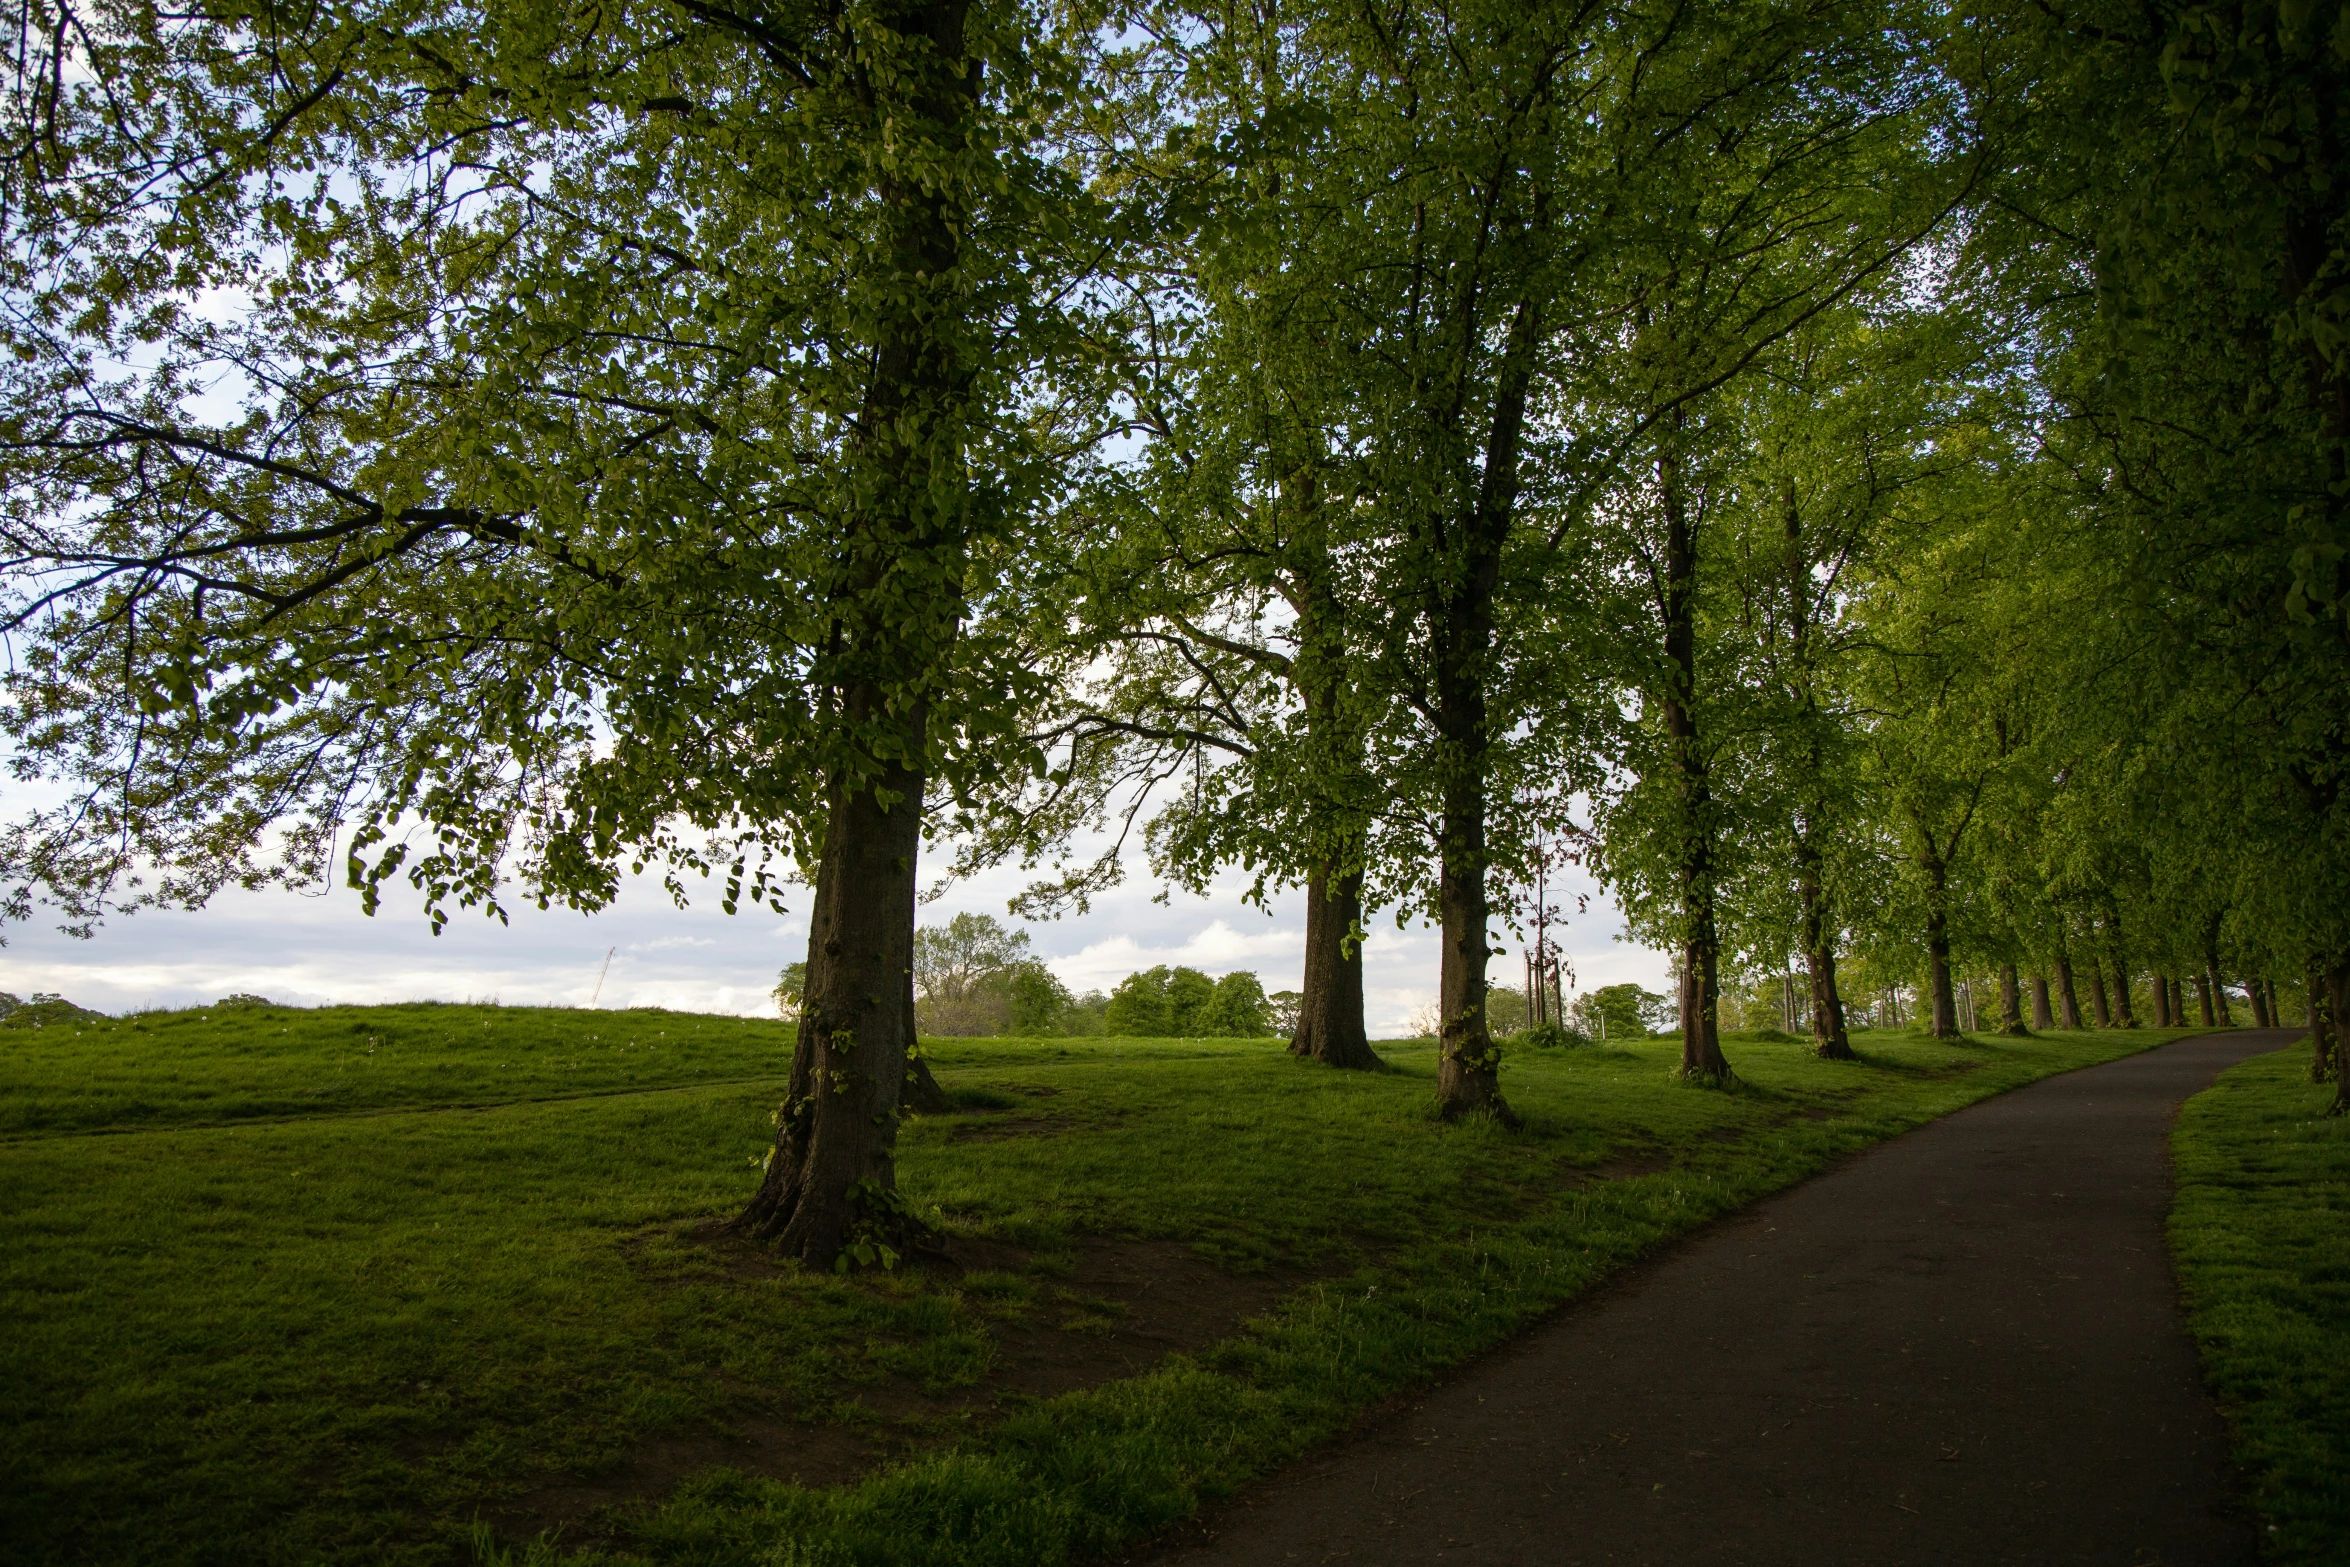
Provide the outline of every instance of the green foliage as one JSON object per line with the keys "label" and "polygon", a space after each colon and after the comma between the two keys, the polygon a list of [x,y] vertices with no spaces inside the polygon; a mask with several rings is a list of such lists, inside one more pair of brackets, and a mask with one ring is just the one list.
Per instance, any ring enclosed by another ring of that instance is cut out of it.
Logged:
{"label": "green foliage", "polygon": [[1109,1034],[1135,1037],[1260,1038],[1272,1032],[1272,1010],[1256,974],[1238,970],[1214,981],[1195,968],[1160,966],[1130,974],[1112,993],[1103,1012],[1104,1029]]}
{"label": "green foliage", "polygon": [[72,1004],[59,994],[36,992],[28,1002],[9,993],[0,992],[0,1028],[38,1028],[61,1025],[81,1026],[101,1020],[102,1016]]}
{"label": "green foliage", "polygon": [[1213,995],[1199,1020],[1201,1036],[1220,1038],[1259,1038],[1274,1033],[1270,1004],[1257,975],[1248,971],[1232,971],[1216,981]]}
{"label": "green foliage", "polygon": [[1610,1042],[1647,1037],[1671,1011],[1669,999],[1633,983],[1622,983],[1583,992],[1570,1007],[1570,1017],[1579,1031],[1597,1038],[1603,1036]]}
{"label": "green foliage", "polygon": [[[11,1325],[0,1352],[11,1417],[0,1430],[0,1532],[16,1555],[107,1564],[218,1557],[323,1563],[468,1561],[474,1525],[683,1435],[778,1419],[870,1434],[879,1399],[979,1393],[976,1410],[922,1428],[944,1445],[860,1484],[814,1493],[710,1471],[618,1521],[637,1560],[676,1563],[802,1552],[1008,1563],[1124,1548],[1510,1334],[1654,1244],[1870,1142],[2009,1085],[2137,1046],[2118,1036],[1945,1046],[1870,1041],[1871,1066],[1814,1062],[1800,1047],[1745,1046],[1739,1069],[1764,1095],[1686,1095],[1672,1084],[1668,1045],[1513,1055],[1524,1132],[1431,1121],[1432,1050],[1387,1045],[1392,1074],[1328,1073],[1256,1044],[942,1040],[930,1058],[960,1109],[909,1123],[899,1149],[902,1192],[919,1212],[1031,1258],[1001,1274],[749,1267],[709,1233],[768,1139],[773,1087],[793,1031],[779,1020],[423,1006],[178,1012],[26,1033],[1,1056],[9,1138],[0,1147],[0,1291]],[[1046,1328],[1056,1265],[1100,1234],[1182,1244],[1224,1269],[1294,1268],[1306,1279],[1222,1345],[1089,1390],[995,1412],[985,1368],[1008,1340]],[[1595,1166],[1662,1146],[1678,1161],[1660,1175],[1583,1183]]]}
{"label": "green foliage", "polygon": [[2179,1180],[2169,1228],[2190,1318],[2212,1388],[2227,1414],[2235,1461],[2247,1478],[2250,1503],[2264,1522],[2263,1560],[2312,1566],[2337,1560],[2350,1525],[2350,1378],[2340,1348],[2350,1327],[2350,1120],[2324,1116],[2329,1092],[2306,1081],[2306,1046],[2298,1046],[2236,1066],[2185,1106],[2171,1136]]}

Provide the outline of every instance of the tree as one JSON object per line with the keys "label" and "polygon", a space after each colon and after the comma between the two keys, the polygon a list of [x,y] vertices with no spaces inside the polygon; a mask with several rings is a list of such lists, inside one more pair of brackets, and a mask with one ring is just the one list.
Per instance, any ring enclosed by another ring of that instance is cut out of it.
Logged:
{"label": "tree", "polygon": [[1209,1037],[1258,1038],[1270,1032],[1271,1016],[1267,997],[1256,974],[1246,971],[1233,971],[1217,980],[1213,996],[1200,1020],[1200,1031]]}
{"label": "tree", "polygon": [[[0,413],[0,515],[23,654],[2,714],[22,768],[69,785],[72,805],[24,820],[0,847],[21,910],[46,895],[82,923],[126,902],[199,903],[228,881],[320,880],[338,850],[367,905],[405,873],[439,927],[452,905],[496,908],[509,872],[542,902],[607,903],[622,865],[725,875],[724,904],[772,898],[778,856],[812,882],[811,944],[789,1095],[746,1229],[811,1262],[886,1257],[911,1222],[887,1194],[912,1018],[913,893],[926,797],[1027,763],[1016,716],[1038,686],[1019,650],[1027,595],[1066,529],[1041,517],[1090,442],[1077,379],[1057,377],[1100,240],[1074,164],[1045,153],[1077,62],[1023,9],[931,0],[761,17],[660,1],[558,16],[536,7],[130,15],[99,49],[68,25],[13,61],[39,151],[0,170],[13,315]],[[228,323],[183,308],[208,291],[251,302]]]}

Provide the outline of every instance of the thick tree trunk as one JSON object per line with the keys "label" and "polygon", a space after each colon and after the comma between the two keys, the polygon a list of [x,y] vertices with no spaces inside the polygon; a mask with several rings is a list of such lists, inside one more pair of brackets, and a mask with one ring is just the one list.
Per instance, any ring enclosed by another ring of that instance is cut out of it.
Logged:
{"label": "thick tree trunk", "polygon": [[2216,1025],[2222,1028],[2231,1028],[2235,1025],[2224,977],[2215,967],[2203,982],[2209,986],[2213,1000],[2213,1009]]}
{"label": "thick tree trunk", "polygon": [[2320,1084],[2334,1080],[2337,1056],[2334,1046],[2330,1001],[2321,969],[2313,962],[2309,970],[2306,1009],[2311,1034],[2312,1056],[2309,1080]]}
{"label": "thick tree trunk", "polygon": [[1800,906],[1801,934],[1809,981],[1810,1026],[1816,1055],[1822,1059],[1847,1060],[1855,1058],[1848,1036],[1845,1015],[1837,983],[1834,926],[1828,914],[1818,851],[1807,828],[1797,831],[1794,848]]}
{"label": "thick tree trunk", "polygon": [[1939,1039],[1961,1038],[1950,966],[1950,949],[1946,903],[1946,871],[1938,856],[1926,855],[1928,887],[1926,940],[1931,1000],[1930,1036]]}
{"label": "thick tree trunk", "polygon": [[2057,981],[2057,998],[2060,1006],[2059,1019],[2062,1028],[2068,1031],[2080,1031],[2083,1027],[2083,1020],[2072,966],[2067,956],[2060,952],[2054,964]]}
{"label": "thick tree trunk", "polygon": [[2158,972],[2153,977],[2154,996],[2156,1005],[2156,1027],[2169,1030],[2173,1025],[2170,998],[2171,994],[2169,977]]}
{"label": "thick tree trunk", "polygon": [[[1816,795],[1812,808],[1803,811],[1794,825],[1793,840],[1803,948],[1809,980],[1810,1028],[1817,1057],[1834,1060],[1854,1060],[1836,977],[1835,922],[1831,917],[1817,836],[1825,813],[1816,807]],[[1781,500],[1785,541],[1793,692],[1811,738],[1806,750],[1811,775],[1816,779],[1825,772],[1816,730],[1817,708],[1812,655],[1812,561],[1805,540],[1795,481],[1789,474],[1782,478]]]}
{"label": "thick tree trunk", "polygon": [[2336,962],[2328,972],[2325,997],[2328,1022],[2326,1034],[2331,1043],[2331,1074],[2337,1092],[2325,1112],[2329,1116],[2350,1115],[2350,1031],[2344,1028],[2344,1019],[2350,1019],[2350,957]]}
{"label": "thick tree trunk", "polygon": [[2183,1027],[2187,1025],[2187,1010],[2183,982],[2173,977],[2169,984],[2168,997],[2169,1012],[2175,1021],[2175,1026]]}
{"label": "thick tree trunk", "polygon": [[2208,1028],[2216,1025],[2212,988],[2208,975],[2197,975],[2195,981],[2202,1026]]}
{"label": "thick tree trunk", "polygon": [[1678,885],[1682,933],[1678,995],[1683,1052],[1680,1075],[1697,1081],[1720,1082],[1732,1074],[1720,1047],[1718,1023],[1718,941],[1710,770],[1699,740],[1693,705],[1697,678],[1695,625],[1697,538],[1684,493],[1678,452],[1668,449],[1658,460],[1659,489],[1666,526],[1663,593],[1664,648],[1670,685],[1661,705],[1679,804]]}
{"label": "thick tree trunk", "polygon": [[2114,1015],[2110,1007],[2102,964],[2093,958],[2089,968],[2092,987],[2092,998],[2096,1028],[2109,1029],[2115,1026]]}
{"label": "thick tree trunk", "polygon": [[[831,783],[829,820],[812,910],[807,979],[790,1082],[762,1185],[736,1226],[815,1266],[829,1266],[853,1237],[901,1248],[918,1234],[890,1201],[894,1190],[894,1144],[913,1028],[911,968],[923,777],[894,760],[866,776],[845,768]],[[878,694],[859,688],[847,701],[851,722],[871,721]]]}
{"label": "thick tree trunk", "polygon": [[[838,712],[848,752],[826,781],[828,815],[812,910],[807,979],[789,1088],[763,1180],[737,1227],[814,1266],[830,1266],[847,1251],[863,1262],[930,1238],[895,1192],[894,1144],[915,1036],[911,969],[927,728],[921,677],[946,657],[957,633],[956,582],[965,560],[967,518],[950,497],[962,478],[972,383],[958,279],[965,217],[952,179],[935,179],[918,150],[928,141],[950,149],[962,143],[980,88],[965,47],[966,0],[901,0],[876,8],[868,22],[907,45],[866,101],[875,125],[917,153],[880,183],[873,284],[882,304],[843,492],[854,497],[839,520]],[[909,604],[886,583],[904,572],[920,592]],[[937,1086],[922,1066],[917,1087],[933,1095]]]}
{"label": "thick tree trunk", "polygon": [[1447,1119],[1475,1113],[1518,1124],[1499,1090],[1500,1051],[1491,1037],[1488,1018],[1489,855],[1486,834],[1488,729],[1487,666],[1492,650],[1494,596],[1518,485],[1519,450],[1539,333],[1539,313],[1529,300],[1515,310],[1495,398],[1480,490],[1465,515],[1452,519],[1456,535],[1441,555],[1450,566],[1431,587],[1428,610],[1433,659],[1435,721],[1442,772],[1438,904],[1441,929],[1439,1111]]}
{"label": "thick tree trunk", "polygon": [[1369,1045],[1364,1019],[1363,974],[1359,936],[1362,877],[1359,871],[1333,873],[1326,864],[1312,871],[1307,886],[1306,953],[1301,1007],[1290,1050],[1293,1054],[1339,1068],[1377,1070],[1385,1065]]}
{"label": "thick tree trunk", "polygon": [[2115,990],[2113,1004],[2115,1026],[2124,1029],[2139,1027],[2134,1011],[2127,950],[2117,916],[2109,913],[2106,923],[2114,969]]}
{"label": "thick tree trunk", "polygon": [[2049,980],[2045,974],[2035,973],[2031,981],[2032,1003],[2032,1027],[2035,1032],[2051,1031],[2055,1026],[2055,1015],[2052,1007]]}
{"label": "thick tree trunk", "polygon": [[2022,1014],[2021,989],[2017,967],[2012,963],[2002,964],[2000,972],[2002,1012],[2000,1033],[2011,1036],[2023,1036],[2028,1033]]}
{"label": "thick tree trunk", "polygon": [[2327,1004],[2321,970],[2313,961],[2308,971],[2305,1008],[2312,1049],[2310,1079],[2314,1084],[2331,1081],[2333,1055],[2326,1016]]}
{"label": "thick tree trunk", "polygon": [[2265,980],[2256,978],[2247,983],[2248,995],[2254,1018],[2255,1027],[2263,1030],[2276,1026],[2269,1004]]}

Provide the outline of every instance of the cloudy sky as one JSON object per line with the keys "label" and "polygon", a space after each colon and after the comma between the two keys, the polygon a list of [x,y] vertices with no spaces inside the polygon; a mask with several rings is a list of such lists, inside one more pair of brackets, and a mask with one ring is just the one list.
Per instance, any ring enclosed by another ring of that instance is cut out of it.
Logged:
{"label": "cloudy sky", "polygon": [[[491,999],[509,1004],[652,1005],[689,1010],[767,1015],[778,967],[805,955],[807,891],[787,890],[788,915],[720,913],[715,892],[678,911],[649,876],[628,886],[615,908],[593,916],[515,908],[510,927],[464,912],[436,939],[417,906],[390,895],[374,919],[360,914],[357,894],[230,893],[194,913],[144,913],[111,921],[87,942],[68,938],[39,921],[7,929],[0,953],[0,988],[21,995],[47,990],[103,1011],[208,1002],[233,992],[257,993],[286,1004]],[[1297,987],[1302,966],[1304,909],[1297,894],[1274,899],[1269,912],[1243,903],[1241,879],[1206,899],[1163,889],[1139,864],[1128,881],[1083,916],[1025,925],[1036,952],[1073,990],[1108,989],[1128,973],[1155,964],[1187,964],[1213,974],[1253,969],[1269,990]],[[1436,992],[1437,944],[1433,931],[1381,917],[1366,944],[1367,1021],[1375,1035],[1397,1035]],[[1590,911],[1572,924],[1563,941],[1582,988],[1630,980],[1663,990],[1668,967],[1660,955],[1619,941],[1620,917],[1594,887],[1576,882],[1559,899],[1571,908],[1576,892],[1590,893]],[[923,923],[941,923],[964,909],[1005,916],[1005,902],[1025,878],[1010,870],[956,885],[922,910]],[[1515,945],[1492,969],[1496,981],[1516,979]]]}

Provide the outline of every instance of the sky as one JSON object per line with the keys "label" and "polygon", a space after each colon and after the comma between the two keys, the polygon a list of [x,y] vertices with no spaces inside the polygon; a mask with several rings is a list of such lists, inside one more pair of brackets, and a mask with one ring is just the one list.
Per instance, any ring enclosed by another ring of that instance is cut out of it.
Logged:
{"label": "sky", "polygon": [[[614,907],[594,915],[516,907],[507,925],[461,910],[436,939],[417,904],[388,892],[376,917],[362,915],[357,892],[227,892],[193,913],[148,911],[108,920],[89,941],[67,937],[39,919],[0,931],[0,989],[22,996],[49,991],[101,1012],[200,1004],[234,993],[259,994],[286,1006],[436,1000],[603,1007],[655,1006],[694,1011],[772,1016],[771,990],[782,964],[805,957],[807,889],[786,889],[784,917],[762,910],[727,916],[718,909],[717,885],[680,911],[651,876],[629,881]],[[924,924],[942,923],[965,910],[988,913],[1029,934],[1033,951],[1076,992],[1110,989],[1129,972],[1159,964],[1187,964],[1211,975],[1254,970],[1268,991],[1297,988],[1303,968],[1303,895],[1276,895],[1266,911],[1243,902],[1241,877],[1201,897],[1163,886],[1135,863],[1126,882],[1095,902],[1089,914],[1050,922],[1018,922],[1004,908],[1027,877],[1010,868],[953,885],[919,912]],[[1391,915],[1374,917],[1365,950],[1367,1024],[1375,1037],[1398,1037],[1435,997],[1439,948],[1434,931],[1415,924],[1399,932]],[[1627,980],[1667,990],[1663,955],[1620,941],[1621,917],[1595,886],[1571,880],[1558,899],[1571,909],[1575,893],[1589,894],[1589,911],[1569,925],[1562,942],[1582,990]],[[1490,969],[1496,983],[1515,983],[1520,972],[1516,942]]]}

